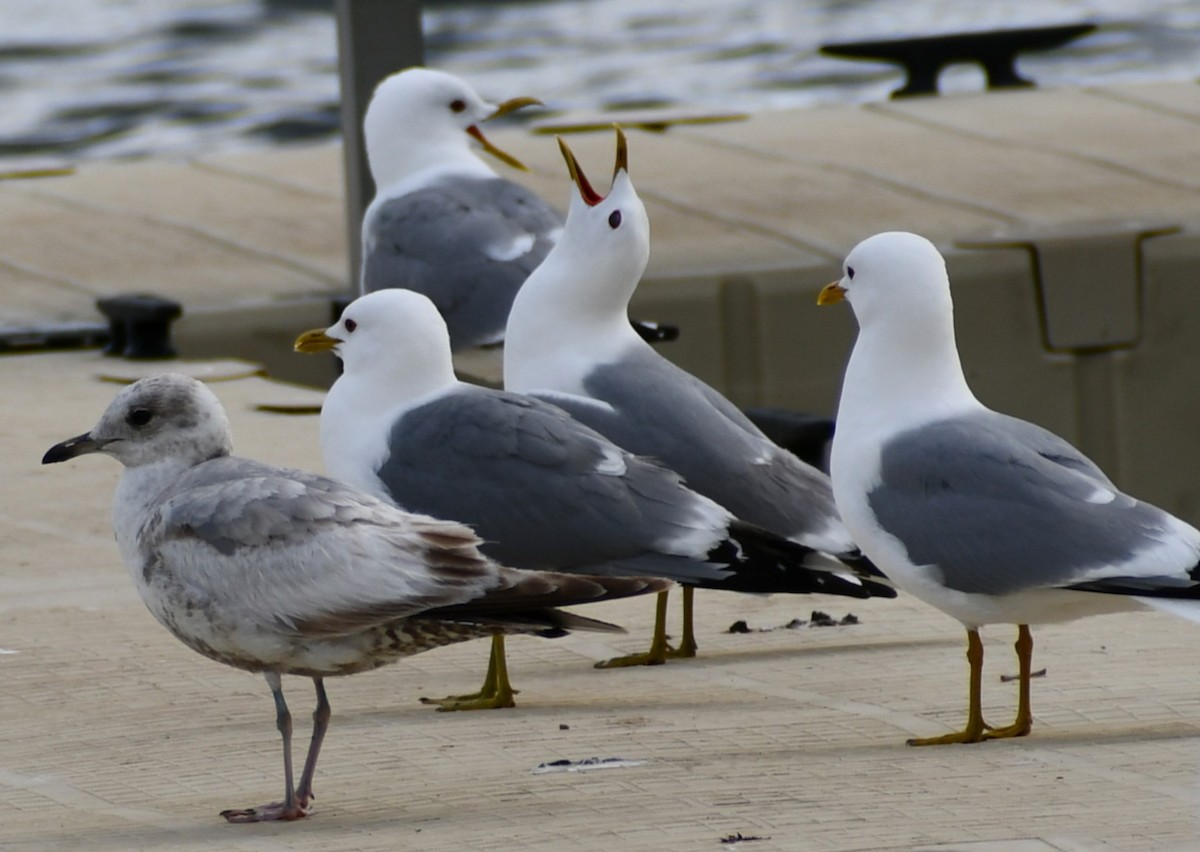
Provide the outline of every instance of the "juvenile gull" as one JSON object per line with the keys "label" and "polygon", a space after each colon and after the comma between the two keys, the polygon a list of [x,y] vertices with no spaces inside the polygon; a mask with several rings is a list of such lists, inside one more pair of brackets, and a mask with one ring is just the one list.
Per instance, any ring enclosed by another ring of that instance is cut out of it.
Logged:
{"label": "juvenile gull", "polygon": [[[769,440],[742,412],[714,389],[659,355],[628,327],[627,308],[649,258],[649,221],[628,174],[626,139],[618,127],[616,161],[611,191],[606,198],[593,189],[568,146],[559,140],[574,186],[565,227],[559,242],[518,293],[509,317],[504,364],[505,388],[551,401],[628,451],[656,458],[683,476],[688,486],[721,504],[736,517],[808,547],[838,556],[867,577],[879,575],[861,556],[836,511],[828,477]],[[692,589],[684,588],[685,609]]]}
{"label": "juvenile gull", "polygon": [[[556,610],[556,606],[664,590],[662,580],[601,578],[512,570],[488,560],[478,549],[479,539],[463,525],[408,513],[332,479],[231,456],[231,433],[225,413],[210,389],[192,378],[168,374],[144,379],[121,390],[91,431],[50,448],[42,463],[60,462],[85,453],[103,452],[125,465],[114,499],[113,522],[120,553],[144,602],[158,620],[190,648],[221,663],[264,674],[274,698],[283,745],[285,793],[281,803],[222,812],[229,822],[291,820],[308,815],[316,761],[331,713],[322,679],[369,670],[422,651],[499,632],[559,635],[567,629],[619,631],[615,626]],[[293,784],[291,745],[292,722],[280,686],[284,673],[311,677],[318,697],[311,743],[298,787]]]}
{"label": "juvenile gull", "polygon": [[[412,291],[388,290],[363,296],[347,307],[336,325],[303,333],[294,346],[301,352],[332,350],[342,359],[344,370],[329,392],[321,414],[321,444],[329,473],[407,509],[469,523],[484,540],[482,551],[512,567],[613,575],[642,574],[671,578],[688,586],[752,592],[826,592],[867,598],[871,591],[861,582],[831,573],[842,566],[830,557],[736,520],[725,508],[685,487],[676,472],[623,450],[552,405],[525,396],[463,383],[455,378],[445,326],[429,299]],[[499,695],[450,698],[444,708],[512,705],[507,683]],[[664,592],[649,661],[660,663],[667,657]]]}
{"label": "juvenile gull", "polygon": [[495,105],[484,100],[464,81],[446,72],[412,67],[384,79],[375,90],[364,118],[364,141],[377,192],[363,219],[362,293],[400,286],[429,295],[449,324],[454,350],[501,342],[512,298],[527,276],[541,261],[561,231],[562,215],[531,191],[496,174],[471,148],[472,136],[490,154],[517,168],[525,168],[519,161],[492,145],[479,130],[478,123],[539,101],[520,97]]}
{"label": "juvenile gull", "polygon": [[[1061,438],[1031,423],[989,410],[974,397],[965,380],[955,342],[951,296],[944,260],[930,241],[909,233],[883,233],[861,242],[846,258],[842,279],[823,288],[819,304],[849,300],[860,328],[845,374],[831,459],[834,492],[844,520],[864,550],[899,586],[956,618],[967,628],[970,675],[968,720],[963,731],[909,742],[915,745],[967,742],[1028,734],[1032,723],[1029,693],[1032,645],[1029,625],[1150,606],[1200,621],[1200,531],[1159,509],[1122,493],[1091,460]],[[1017,717],[1012,725],[993,729],[984,722],[979,701],[983,655],[978,628],[991,623],[1017,623],[1020,685]]]}

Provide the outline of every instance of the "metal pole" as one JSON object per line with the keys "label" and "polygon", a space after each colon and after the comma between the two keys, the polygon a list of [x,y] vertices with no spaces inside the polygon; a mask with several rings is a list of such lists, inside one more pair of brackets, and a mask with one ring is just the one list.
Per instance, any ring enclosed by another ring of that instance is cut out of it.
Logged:
{"label": "metal pole", "polygon": [[361,256],[361,223],[363,214],[374,193],[363,142],[362,119],[377,82],[390,74],[407,67],[424,63],[421,3],[417,0],[335,0],[341,97],[341,119],[343,135],[350,293],[357,295]]}

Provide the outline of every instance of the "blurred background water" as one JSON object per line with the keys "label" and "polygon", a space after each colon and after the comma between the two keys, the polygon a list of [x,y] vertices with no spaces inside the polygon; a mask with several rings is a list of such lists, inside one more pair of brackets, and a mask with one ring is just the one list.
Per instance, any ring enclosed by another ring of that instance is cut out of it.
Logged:
{"label": "blurred background water", "polygon": [[[888,66],[820,57],[818,45],[827,42],[1094,20],[1101,30],[1057,52],[1021,59],[1020,69],[1044,86],[1093,85],[1152,80],[1195,79],[1200,73],[1200,4],[1192,0],[679,0],[534,0],[494,2],[429,2],[424,13],[427,64],[461,73],[491,98],[537,95],[553,109],[593,109],[693,105],[749,111],[882,100],[902,77]],[[285,144],[337,136],[338,92],[335,28],[330,0],[3,0],[0,23],[0,167],[17,167],[37,162],[154,155],[185,156],[256,145]],[[944,75],[943,89],[980,88],[981,72],[966,66]]]}

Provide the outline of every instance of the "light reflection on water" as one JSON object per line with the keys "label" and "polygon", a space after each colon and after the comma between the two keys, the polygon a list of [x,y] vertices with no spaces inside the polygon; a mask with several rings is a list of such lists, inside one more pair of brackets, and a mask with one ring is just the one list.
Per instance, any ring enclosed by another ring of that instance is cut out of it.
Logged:
{"label": "light reflection on water", "polygon": [[[1047,86],[1195,78],[1200,72],[1200,5],[1187,0],[1009,0],[983,3],[960,0],[740,0],[528,0],[524,2],[429,4],[425,14],[428,63],[464,74],[491,97],[534,94],[556,109],[686,105],[752,110],[880,100],[898,83],[900,73],[885,66],[832,59],[816,53],[823,42],[1094,20],[1102,30],[1062,50],[1021,60],[1021,70]],[[187,154],[334,136],[338,122],[335,30],[328,3],[280,0],[6,0],[0,13],[0,165],[11,166],[32,160]],[[974,68],[948,73],[945,88],[978,88],[980,75]]]}

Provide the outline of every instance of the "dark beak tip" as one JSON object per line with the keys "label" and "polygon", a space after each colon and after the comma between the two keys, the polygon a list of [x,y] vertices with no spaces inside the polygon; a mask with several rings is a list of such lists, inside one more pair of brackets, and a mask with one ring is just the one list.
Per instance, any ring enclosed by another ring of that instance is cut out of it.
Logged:
{"label": "dark beak tip", "polygon": [[86,433],[55,445],[46,451],[42,459],[42,465],[57,463],[69,460],[79,455],[95,451],[100,447],[92,441],[89,434]]}
{"label": "dark beak tip", "polygon": [[68,452],[64,448],[63,444],[59,444],[52,447],[44,453],[41,464],[46,465],[61,462],[66,460],[70,457]]}

